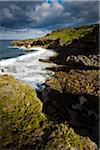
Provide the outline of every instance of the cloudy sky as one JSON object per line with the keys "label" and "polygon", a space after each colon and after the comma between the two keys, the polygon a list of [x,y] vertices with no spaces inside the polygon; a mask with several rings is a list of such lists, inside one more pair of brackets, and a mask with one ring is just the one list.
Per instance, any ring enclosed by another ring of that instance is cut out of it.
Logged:
{"label": "cloudy sky", "polygon": [[54,29],[56,28],[63,27],[72,27],[86,24],[97,23],[99,22],[99,1],[93,0],[88,0],[90,1],[84,0],[35,0],[28,0],[30,1],[23,0],[25,1],[17,0],[4,0],[2,1],[0,0],[0,39],[21,39],[37,37],[42,36]]}

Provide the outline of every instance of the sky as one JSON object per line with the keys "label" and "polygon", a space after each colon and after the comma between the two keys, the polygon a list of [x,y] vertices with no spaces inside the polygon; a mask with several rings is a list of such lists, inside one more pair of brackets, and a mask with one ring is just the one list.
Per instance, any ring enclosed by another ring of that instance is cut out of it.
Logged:
{"label": "sky", "polygon": [[81,25],[99,23],[99,5],[100,5],[99,1],[93,0],[88,0],[90,1],[84,0],[27,0],[22,1],[20,0],[0,0],[0,39],[25,39],[39,37],[44,35],[53,30],[57,28],[72,27],[80,26]]}

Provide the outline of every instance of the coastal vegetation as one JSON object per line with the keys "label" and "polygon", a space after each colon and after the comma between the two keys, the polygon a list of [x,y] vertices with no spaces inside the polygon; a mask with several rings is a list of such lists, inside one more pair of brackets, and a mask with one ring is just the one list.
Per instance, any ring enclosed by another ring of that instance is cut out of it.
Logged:
{"label": "coastal vegetation", "polygon": [[39,46],[49,48],[53,46],[55,48],[57,46],[64,46],[69,44],[75,39],[81,39],[79,38],[83,37],[89,33],[92,32],[93,28],[97,25],[91,25],[89,26],[84,26],[75,28],[71,28],[67,29],[68,28],[62,29],[58,29],[53,31],[45,36],[40,38],[32,39],[20,40],[14,41],[11,43],[15,46],[27,46],[25,47]]}
{"label": "coastal vegetation", "polygon": [[65,29],[67,28],[63,29],[58,29],[53,31],[49,34],[48,34],[44,37],[52,38],[50,39],[55,39],[59,38],[62,46],[64,45],[64,46],[69,44],[70,43],[75,39],[78,39],[84,36],[90,32],[91,32],[93,28],[92,24],[91,26],[85,26],[74,28],[73,28]]}

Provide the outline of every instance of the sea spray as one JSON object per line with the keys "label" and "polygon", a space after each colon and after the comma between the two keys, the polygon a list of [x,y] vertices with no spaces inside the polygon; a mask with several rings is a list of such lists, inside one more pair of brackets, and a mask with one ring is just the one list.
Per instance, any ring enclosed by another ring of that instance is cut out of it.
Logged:
{"label": "sea spray", "polygon": [[40,62],[39,59],[46,59],[50,57],[55,55],[55,52],[51,50],[47,50],[43,48],[32,48],[37,51],[35,51],[30,52],[27,54],[19,56],[20,57],[13,58],[2,60],[0,62],[0,67],[1,69],[0,74],[9,74],[15,76],[16,79],[23,81],[29,84],[34,88],[38,90],[44,88],[40,86],[45,82],[45,80],[50,76],[52,75],[52,71],[48,70],[46,70],[46,68],[51,67],[56,65],[57,64],[49,63]]}

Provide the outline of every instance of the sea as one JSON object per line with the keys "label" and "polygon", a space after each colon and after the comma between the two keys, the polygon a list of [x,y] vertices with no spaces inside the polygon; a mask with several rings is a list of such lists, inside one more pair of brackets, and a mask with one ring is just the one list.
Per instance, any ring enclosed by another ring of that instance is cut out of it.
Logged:
{"label": "sea", "polygon": [[50,57],[55,55],[57,53],[52,50],[49,50],[42,48],[39,47],[37,48],[34,47],[30,50],[23,47],[13,47],[11,43],[13,41],[11,40],[0,40],[0,75],[9,74],[7,75],[12,75],[17,79],[23,81],[32,86],[32,88],[39,90],[42,90],[43,86],[42,86],[45,81],[53,75],[53,72],[49,70],[48,70],[45,68],[56,66],[56,64],[52,63],[40,62],[39,59],[47,59]]}

